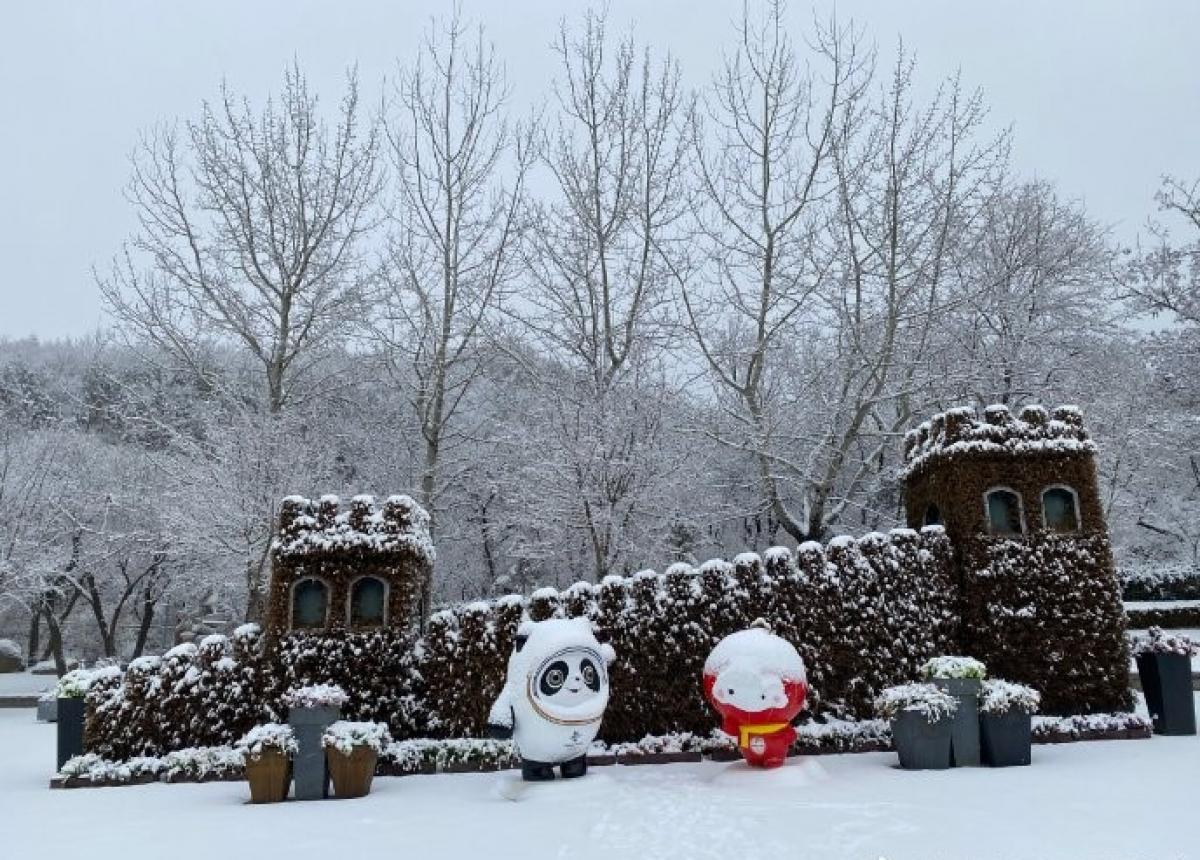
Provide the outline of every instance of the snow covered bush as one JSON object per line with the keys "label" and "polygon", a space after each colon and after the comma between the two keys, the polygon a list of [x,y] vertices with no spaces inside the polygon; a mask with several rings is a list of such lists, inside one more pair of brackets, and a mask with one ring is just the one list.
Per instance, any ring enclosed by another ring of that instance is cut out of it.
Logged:
{"label": "snow covered bush", "polygon": [[335,749],[348,756],[358,747],[367,747],[379,755],[392,742],[386,724],[373,722],[337,721],[326,728],[322,737],[323,747]]}
{"label": "snow covered bush", "polygon": [[335,684],[316,684],[289,689],[280,700],[286,707],[295,708],[341,707],[347,703],[349,698],[345,691],[339,686]]}
{"label": "snow covered bush", "polygon": [[243,751],[223,745],[222,747],[193,747],[172,751],[162,757],[162,771],[168,780],[179,781],[239,776],[244,770],[245,761]]}
{"label": "snow covered bush", "polygon": [[980,712],[997,714],[1016,710],[1032,714],[1037,712],[1041,699],[1040,693],[1032,687],[999,679],[991,679],[983,682],[980,703]]}
{"label": "snow covered bush", "polygon": [[1173,654],[1191,657],[1200,652],[1200,643],[1185,634],[1169,634],[1159,627],[1150,627],[1147,637],[1133,637],[1131,650],[1135,656],[1139,656],[1151,654]]}
{"label": "snow covered bush", "polygon": [[249,758],[257,758],[267,751],[281,752],[288,755],[294,755],[299,751],[294,732],[288,724],[267,723],[255,727],[240,738],[233,747]]}
{"label": "snow covered bush", "polygon": [[115,667],[108,666],[95,669],[77,669],[69,671],[59,679],[54,689],[55,697],[60,698],[84,698],[95,681],[121,677],[121,671]]}
{"label": "snow covered bush", "polygon": [[875,700],[875,711],[882,719],[893,719],[903,712],[914,711],[922,713],[929,721],[934,722],[953,715],[957,709],[957,701],[955,697],[941,690],[931,683],[908,683],[885,688]]}
{"label": "snow covered bush", "polygon": [[1118,568],[1117,575],[1121,587],[1123,601],[1156,601],[1200,599],[1200,568],[1188,563],[1166,563],[1148,564]]}
{"label": "snow covered bush", "polygon": [[981,680],[985,678],[987,673],[985,664],[971,657],[955,656],[940,656],[931,659],[922,665],[920,669],[921,677],[929,680],[936,679],[972,679]]}

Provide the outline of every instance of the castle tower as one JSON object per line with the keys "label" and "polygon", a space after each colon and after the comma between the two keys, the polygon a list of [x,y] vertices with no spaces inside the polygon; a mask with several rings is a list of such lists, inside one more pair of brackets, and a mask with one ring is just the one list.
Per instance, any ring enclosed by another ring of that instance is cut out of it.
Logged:
{"label": "castle tower", "polygon": [[267,602],[266,633],[270,642],[290,633],[326,634],[337,631],[404,627],[417,620],[422,585],[430,575],[435,554],[428,530],[429,515],[409,496],[391,496],[379,507],[371,496],[355,496],[347,510],[341,511],[338,496],[326,495],[315,504],[300,496],[287,496],[281,504],[279,534],[272,547],[273,570]]}
{"label": "castle tower", "polygon": [[1095,471],[1095,449],[1076,407],[1062,406],[1049,413],[1040,406],[1027,406],[1015,418],[1005,406],[989,406],[980,418],[973,407],[954,409],[938,415],[905,436],[903,479],[908,525],[943,525],[954,546],[961,600],[961,642],[964,652],[985,661],[991,675],[1032,685],[1042,691],[1044,712],[1072,713],[1119,710],[1129,707],[1127,646],[1124,637],[1125,623]]}

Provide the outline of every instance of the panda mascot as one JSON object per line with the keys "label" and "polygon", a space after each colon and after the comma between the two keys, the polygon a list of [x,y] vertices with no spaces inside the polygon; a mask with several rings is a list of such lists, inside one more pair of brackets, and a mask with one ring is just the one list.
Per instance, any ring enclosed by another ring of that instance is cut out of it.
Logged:
{"label": "panda mascot", "polygon": [[506,682],[489,714],[488,727],[491,737],[513,739],[522,761],[522,776],[525,781],[553,780],[555,764],[560,766],[562,778],[580,777],[586,773],[586,754],[599,729],[609,697],[608,665],[616,658],[612,646],[598,642],[587,619],[572,618],[533,622],[525,618],[518,628],[514,650],[508,662]]}

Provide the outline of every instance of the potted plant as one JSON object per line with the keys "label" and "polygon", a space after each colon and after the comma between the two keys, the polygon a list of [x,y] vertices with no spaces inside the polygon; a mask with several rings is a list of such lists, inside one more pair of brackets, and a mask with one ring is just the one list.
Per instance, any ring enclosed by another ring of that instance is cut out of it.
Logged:
{"label": "potted plant", "polygon": [[1031,764],[1032,716],[1040,706],[1040,694],[1032,687],[997,679],[983,681],[980,705],[980,734],[983,763],[993,767],[1022,766]]}
{"label": "potted plant", "polygon": [[293,761],[294,797],[298,800],[322,799],[327,796],[329,776],[322,738],[324,730],[340,718],[340,709],[348,700],[347,694],[339,686],[331,684],[318,684],[291,689],[283,697],[283,703],[288,709],[288,722],[295,734],[297,749]]}
{"label": "potted plant", "polygon": [[957,698],[929,683],[911,683],[886,688],[875,700],[876,713],[882,718],[890,720],[893,742],[902,768],[915,770],[926,769],[948,769],[951,765],[951,741],[954,718],[958,705]]}
{"label": "potted plant", "polygon": [[252,803],[267,803],[280,802],[286,799],[290,781],[290,759],[298,750],[295,734],[288,724],[268,723],[253,728],[234,745],[245,759],[245,774],[249,784]]}
{"label": "potted plant", "polygon": [[979,699],[982,681],[986,674],[986,666],[975,658],[960,656],[940,656],[927,661],[921,668],[921,676],[956,698],[958,702],[952,734],[952,766],[978,766],[980,762],[979,723]]}
{"label": "potted plant", "polygon": [[383,723],[367,722],[338,721],[325,728],[322,739],[336,796],[340,798],[352,798],[366,796],[370,790],[378,758],[391,741],[387,726]]}
{"label": "potted plant", "polygon": [[1136,660],[1144,694],[1155,732],[1166,735],[1196,735],[1196,724],[1192,684],[1191,659],[1197,652],[1199,643],[1187,636],[1166,634],[1160,627],[1150,627],[1147,637],[1139,637],[1132,642],[1132,650]]}
{"label": "potted plant", "polygon": [[54,691],[57,704],[57,768],[61,769],[69,759],[82,755],[84,751],[84,729],[86,709],[85,697],[92,678],[92,672],[84,669],[76,669],[68,672],[59,679]]}

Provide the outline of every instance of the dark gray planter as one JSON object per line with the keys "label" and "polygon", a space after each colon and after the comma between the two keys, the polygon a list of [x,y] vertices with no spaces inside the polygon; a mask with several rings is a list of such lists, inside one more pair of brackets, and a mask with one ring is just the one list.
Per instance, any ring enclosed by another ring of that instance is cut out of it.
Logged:
{"label": "dark gray planter", "polygon": [[982,683],[979,679],[955,679],[934,679],[934,684],[957,699],[958,705],[954,718],[952,737],[952,766],[977,766],[981,765],[979,726],[979,701]]}
{"label": "dark gray planter", "polygon": [[1166,735],[1195,735],[1197,731],[1193,696],[1190,657],[1178,654],[1150,653],[1137,656],[1137,664],[1148,710],[1152,719],[1155,733]]}
{"label": "dark gray planter", "polygon": [[898,754],[901,767],[910,770],[947,769],[951,767],[951,748],[953,721],[949,716],[931,723],[921,711],[910,710],[900,712],[891,722],[893,744]]}
{"label": "dark gray planter", "polygon": [[85,713],[86,712],[85,701],[82,697],[57,698],[57,769],[61,769],[67,760],[84,752],[83,742]]}
{"label": "dark gray planter", "polygon": [[1032,725],[1031,714],[1020,710],[1011,710],[998,713],[981,713],[980,718],[980,734],[982,757],[984,763],[992,767],[1025,766],[1031,764]]}
{"label": "dark gray planter", "polygon": [[290,708],[288,720],[295,734],[298,750],[293,759],[293,771],[294,799],[299,800],[311,800],[322,799],[328,796],[329,778],[327,763],[322,738],[325,729],[340,718],[340,708],[331,706],[310,708]]}

